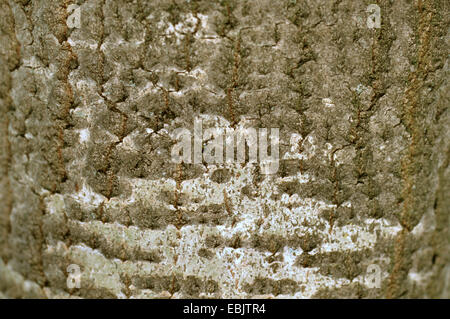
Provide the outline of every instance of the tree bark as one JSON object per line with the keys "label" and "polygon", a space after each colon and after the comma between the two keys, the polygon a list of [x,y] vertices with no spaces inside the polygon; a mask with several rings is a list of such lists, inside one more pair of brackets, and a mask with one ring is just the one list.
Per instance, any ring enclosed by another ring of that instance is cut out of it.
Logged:
{"label": "tree bark", "polygon": [[[207,297],[410,298],[450,298],[449,228],[450,186],[450,133],[448,69],[449,31],[448,0],[353,1],[349,0],[218,1],[0,0],[0,296],[8,298],[60,297],[113,298]],[[195,118],[203,119],[203,130],[218,125],[226,127],[279,128],[280,165],[276,174],[263,174],[258,163],[230,163],[210,165],[204,162],[175,164],[171,160],[174,129],[185,128],[193,132]],[[380,9],[380,26],[376,26],[376,11],[366,12],[371,4]]]}

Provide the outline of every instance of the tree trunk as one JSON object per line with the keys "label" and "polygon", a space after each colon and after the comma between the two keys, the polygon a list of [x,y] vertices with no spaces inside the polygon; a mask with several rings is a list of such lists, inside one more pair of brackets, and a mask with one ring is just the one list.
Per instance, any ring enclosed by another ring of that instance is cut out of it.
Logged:
{"label": "tree trunk", "polygon": [[[389,1],[313,0],[200,1],[0,0],[0,285],[1,298],[62,297],[107,298],[205,297],[228,298],[248,297],[375,298],[450,297],[449,229],[450,197],[450,133],[448,69],[449,31],[448,0]],[[174,130],[181,127],[193,133],[195,120],[202,119],[203,131],[218,125],[232,131],[240,127],[280,129],[278,171],[264,174],[261,163],[239,163],[173,162]]]}

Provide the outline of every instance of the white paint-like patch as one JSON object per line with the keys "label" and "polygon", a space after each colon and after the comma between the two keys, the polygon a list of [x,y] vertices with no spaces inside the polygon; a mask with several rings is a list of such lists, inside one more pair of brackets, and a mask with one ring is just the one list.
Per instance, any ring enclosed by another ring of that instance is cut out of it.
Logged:
{"label": "white paint-like patch", "polygon": [[25,134],[25,139],[26,137],[29,141],[30,140],[34,138],[34,135],[28,132],[26,133]]}
{"label": "white paint-like patch", "polygon": [[83,129],[79,130],[79,142],[81,143],[85,143],[89,141],[90,137],[90,132],[88,128]]}
{"label": "white paint-like patch", "polygon": [[93,41],[79,40],[74,40],[70,37],[68,40],[68,44],[69,43],[71,47],[79,47],[87,49],[96,50],[97,50],[98,46],[98,43],[92,40]]}
{"label": "white paint-like patch", "polygon": [[325,106],[330,108],[335,107],[335,105],[331,99],[329,98],[324,98],[323,97],[322,102]]}

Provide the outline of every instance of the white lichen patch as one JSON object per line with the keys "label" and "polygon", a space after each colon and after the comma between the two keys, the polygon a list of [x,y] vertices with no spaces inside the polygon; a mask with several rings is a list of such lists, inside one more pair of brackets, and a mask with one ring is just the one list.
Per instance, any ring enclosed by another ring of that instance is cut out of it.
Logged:
{"label": "white lichen patch", "polygon": [[[317,291],[326,287],[339,287],[351,283],[348,279],[320,274],[318,267],[304,268],[296,262],[304,252],[301,247],[293,248],[287,245],[274,252],[249,246],[256,236],[263,238],[283,238],[287,240],[313,235],[322,239],[309,255],[337,252],[357,252],[366,249],[373,249],[378,237],[387,238],[394,236],[402,228],[398,225],[390,225],[383,219],[371,220],[345,225],[331,225],[330,221],[321,217],[322,212],[335,209],[337,205],[314,198],[304,198],[296,194],[280,193],[278,186],[287,182],[297,182],[303,185],[318,178],[298,172],[289,176],[266,175],[255,187],[254,180],[257,163],[242,163],[226,162],[221,164],[205,165],[203,173],[194,178],[177,182],[175,175],[153,180],[140,178],[121,178],[131,184],[131,194],[126,197],[115,197],[108,200],[83,183],[79,192],[68,195],[84,207],[96,208],[102,203],[104,210],[122,211],[134,203],[149,211],[164,211],[175,216],[181,213],[194,217],[199,209],[217,204],[228,217],[225,221],[217,225],[205,224],[191,224],[178,228],[170,224],[161,229],[144,229],[134,226],[127,226],[114,222],[91,221],[87,222],[76,221],[74,225],[89,237],[95,236],[107,242],[113,247],[120,247],[130,252],[153,253],[160,257],[158,261],[108,259],[100,252],[83,245],[71,246],[69,255],[71,260],[92,271],[97,270],[104,275],[93,275],[95,284],[122,298],[124,285],[118,274],[125,273],[138,277],[155,276],[193,276],[212,280],[218,284],[222,298],[236,298],[249,297],[246,288],[258,278],[270,278],[274,280],[290,279],[298,283],[300,288],[294,295],[277,295],[283,297],[304,298],[313,296]],[[304,138],[298,134],[291,134],[290,147],[284,159],[303,159],[313,156],[319,148],[312,134]],[[211,236],[217,236],[227,243],[237,237],[244,245],[235,248],[222,245],[214,249],[208,259],[199,255],[199,249],[206,249],[205,242]],[[149,289],[140,289],[132,285],[127,287],[134,297],[183,297],[180,292],[172,294],[166,291],[153,291]],[[203,129],[210,127],[232,130],[230,123],[222,117],[211,115],[202,115]],[[138,151],[133,142],[142,132],[135,130],[125,137],[117,147],[130,151]],[[59,211],[63,208],[60,197],[51,197],[48,201],[49,211]],[[352,154],[352,150],[342,150],[335,153],[335,160],[338,164]],[[226,170],[229,178],[218,183],[213,177],[217,169]],[[321,151],[330,162],[333,145],[328,143]],[[245,128],[253,123],[243,117],[236,127]],[[183,200],[176,204],[166,195],[176,195]],[[246,186],[252,188],[251,197],[241,192]],[[347,201],[341,206],[351,209],[352,203]],[[166,136],[170,136],[169,125],[165,125]],[[364,282],[364,277],[360,276],[352,280]],[[270,259],[275,254],[282,259]]]}

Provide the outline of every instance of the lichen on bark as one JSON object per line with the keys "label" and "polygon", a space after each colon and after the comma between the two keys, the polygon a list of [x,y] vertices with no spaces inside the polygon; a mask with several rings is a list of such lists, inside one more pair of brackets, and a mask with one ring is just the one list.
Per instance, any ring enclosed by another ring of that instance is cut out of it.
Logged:
{"label": "lichen on bark", "polygon": [[[448,73],[448,2],[440,0],[392,1],[309,0],[135,1],[90,0],[0,1],[0,297],[91,298],[252,298],[402,298],[450,297],[449,228],[449,183],[450,131]],[[280,159],[278,172],[266,175],[252,163],[171,163],[171,150],[175,142],[171,134],[176,128],[194,129],[194,120],[201,117],[204,127],[227,127],[280,128]],[[366,8],[375,3],[381,10],[381,28],[368,29]],[[80,288],[68,287],[69,265],[77,265],[81,271]],[[371,264],[380,267],[380,285],[374,288],[367,280]],[[68,24],[73,7],[80,9],[80,26]]]}

